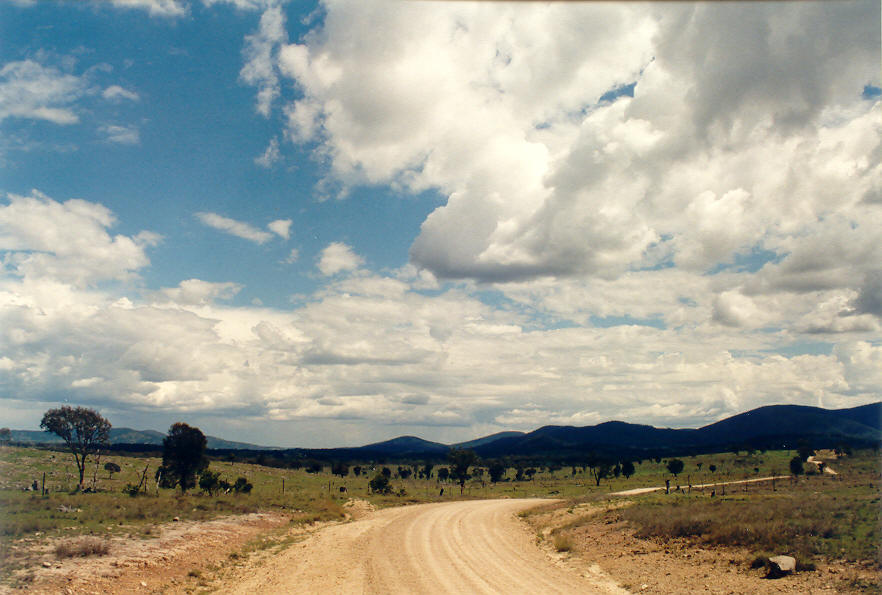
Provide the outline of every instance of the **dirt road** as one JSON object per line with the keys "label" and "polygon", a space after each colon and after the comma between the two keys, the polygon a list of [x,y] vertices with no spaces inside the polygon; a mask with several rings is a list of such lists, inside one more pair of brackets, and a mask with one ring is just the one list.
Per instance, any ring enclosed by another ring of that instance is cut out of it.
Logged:
{"label": "dirt road", "polygon": [[623,593],[602,577],[585,577],[565,568],[536,545],[535,538],[516,517],[515,513],[547,501],[511,499],[455,502],[412,506],[381,510],[355,522],[328,527],[286,550],[234,585],[228,585],[221,591],[240,594],[301,593]]}

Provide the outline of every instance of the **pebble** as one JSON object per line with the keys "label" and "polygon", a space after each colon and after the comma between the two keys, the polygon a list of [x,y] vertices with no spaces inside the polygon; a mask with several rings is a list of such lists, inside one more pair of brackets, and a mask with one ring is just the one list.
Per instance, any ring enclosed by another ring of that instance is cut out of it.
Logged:
{"label": "pebble", "polygon": [[143,581],[141,581],[140,584],[141,587],[147,587],[147,583]]}
{"label": "pebble", "polygon": [[44,561],[41,565],[45,568],[49,568],[52,566],[51,562],[48,561]]}

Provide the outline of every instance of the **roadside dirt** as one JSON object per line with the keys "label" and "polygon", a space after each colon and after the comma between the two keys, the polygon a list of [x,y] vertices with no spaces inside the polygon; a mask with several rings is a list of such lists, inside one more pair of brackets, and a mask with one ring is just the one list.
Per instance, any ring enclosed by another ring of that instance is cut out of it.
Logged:
{"label": "roadside dirt", "polygon": [[258,536],[284,528],[288,520],[286,516],[270,514],[250,514],[202,522],[172,522],[153,529],[154,537],[143,538],[138,536],[109,538],[109,556],[60,559],[53,552],[60,539],[45,544],[33,553],[37,567],[22,571],[18,578],[23,580],[21,589],[0,588],[0,593],[15,593],[22,590],[31,593],[73,594],[136,593],[186,593],[206,584],[204,576],[210,574],[210,569],[229,563],[230,555]]}
{"label": "roadside dirt", "polygon": [[765,569],[750,569],[751,552],[736,548],[702,548],[682,540],[670,540],[664,543],[634,537],[632,529],[618,519],[617,509],[629,504],[623,500],[609,505],[585,504],[571,509],[557,508],[527,517],[529,524],[542,535],[546,550],[554,553],[555,529],[570,526],[565,534],[569,551],[558,554],[562,562],[578,569],[586,567],[602,568],[608,577],[633,593],[654,593],[765,594],[769,593],[822,594],[862,592],[855,586],[859,579],[873,577],[873,569],[846,563],[819,564],[815,571],[797,573],[777,580],[765,579]]}

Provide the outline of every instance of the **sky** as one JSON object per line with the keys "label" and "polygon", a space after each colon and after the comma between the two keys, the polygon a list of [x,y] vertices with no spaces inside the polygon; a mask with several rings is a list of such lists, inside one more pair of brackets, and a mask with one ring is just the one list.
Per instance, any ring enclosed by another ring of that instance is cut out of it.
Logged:
{"label": "sky", "polygon": [[880,117],[880,5],[878,1],[731,3],[420,2],[373,0],[11,0],[0,4],[0,426],[37,430],[43,411],[64,404],[96,408],[117,427],[163,430],[180,420],[227,439],[276,446],[354,446],[407,434],[449,443],[505,430],[531,430],[546,424],[590,425],[614,419],[663,427],[696,427],[763,405],[786,403],[842,409],[882,400],[882,125]]}

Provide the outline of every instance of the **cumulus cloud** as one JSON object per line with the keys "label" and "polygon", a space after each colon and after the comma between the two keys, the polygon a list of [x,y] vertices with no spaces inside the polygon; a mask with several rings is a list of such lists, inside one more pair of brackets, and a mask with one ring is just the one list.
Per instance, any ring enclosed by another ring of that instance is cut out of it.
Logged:
{"label": "cumulus cloud", "polygon": [[[616,278],[631,270],[671,264],[700,273],[731,265],[758,246],[786,255],[786,244],[833,211],[858,220],[856,202],[871,193],[879,174],[879,105],[860,97],[866,81],[878,81],[878,8],[858,2],[827,6],[761,4],[738,8],[708,4],[654,7],[581,5],[479,5],[448,3],[430,6],[326,1],[326,18],[302,43],[284,46],[278,56],[281,73],[295,81],[303,96],[286,108],[289,137],[300,142],[317,142],[330,163],[329,177],[343,185],[389,184],[414,191],[437,188],[448,200],[425,219],[411,250],[411,261],[440,277],[496,281],[577,276]],[[609,91],[631,85],[634,91],[601,101]],[[839,286],[854,286],[854,275]],[[841,48],[830,56],[823,47]]]}
{"label": "cumulus cloud", "polygon": [[159,236],[145,231],[135,236],[111,235],[106,231],[114,225],[116,219],[109,210],[101,205],[77,199],[73,199],[60,203],[35,190],[28,196],[8,194],[6,204],[0,204],[0,250],[5,251],[2,262],[4,270],[24,278],[49,278],[80,286],[92,284],[105,280],[122,280],[134,276],[137,270],[150,264],[145,249],[159,242]]}
{"label": "cumulus cloud", "polygon": [[112,101],[126,100],[133,101],[138,101],[140,98],[138,94],[133,91],[128,90],[118,85],[111,85],[102,92],[102,97]]}
{"label": "cumulus cloud", "polygon": [[205,225],[237,237],[259,244],[263,244],[272,239],[273,234],[269,232],[263,231],[247,223],[228,218],[215,213],[207,212],[199,212],[194,215]]}
{"label": "cumulus cloud", "polygon": [[336,242],[329,244],[321,253],[317,265],[323,276],[331,276],[341,272],[355,270],[364,262],[362,258],[354,252],[350,246],[340,242]]}
{"label": "cumulus cloud", "polygon": [[12,117],[43,120],[62,125],[69,125],[79,122],[79,117],[71,105],[86,93],[88,86],[84,78],[64,72],[52,66],[47,66],[33,60],[6,63],[0,70],[0,121]]}

